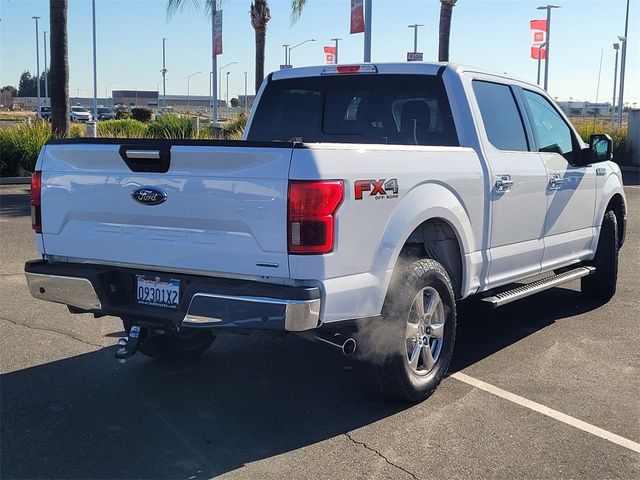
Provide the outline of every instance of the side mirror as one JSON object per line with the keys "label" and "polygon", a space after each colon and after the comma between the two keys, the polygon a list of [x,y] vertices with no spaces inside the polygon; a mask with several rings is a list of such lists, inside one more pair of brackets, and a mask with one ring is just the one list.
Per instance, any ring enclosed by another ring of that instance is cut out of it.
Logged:
{"label": "side mirror", "polygon": [[611,138],[608,134],[594,134],[590,136],[589,147],[589,151],[590,163],[595,163],[613,160],[613,142]]}

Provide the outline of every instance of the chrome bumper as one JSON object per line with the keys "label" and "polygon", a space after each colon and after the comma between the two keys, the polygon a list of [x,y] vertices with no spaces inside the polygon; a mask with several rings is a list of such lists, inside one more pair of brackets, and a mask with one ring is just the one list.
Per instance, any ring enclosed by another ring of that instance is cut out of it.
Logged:
{"label": "chrome bumper", "polygon": [[72,306],[85,310],[98,310],[102,308],[100,300],[92,284],[89,279],[31,273],[26,273],[26,279],[31,294],[34,298]]}

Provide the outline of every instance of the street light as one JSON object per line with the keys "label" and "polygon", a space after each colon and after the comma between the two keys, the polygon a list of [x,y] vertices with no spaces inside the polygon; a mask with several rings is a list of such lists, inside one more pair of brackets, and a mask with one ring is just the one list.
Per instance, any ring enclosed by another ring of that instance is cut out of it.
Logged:
{"label": "street light", "polygon": [[245,115],[247,114],[248,110],[248,95],[247,82],[248,74],[245,70],[244,75],[244,85],[245,107]]}
{"label": "street light", "polygon": [[190,97],[190,77],[203,73],[199,71],[200,72],[195,72],[189,75],[188,75],[187,79],[188,79],[188,86],[187,93],[188,91],[187,98],[187,110],[189,109]]}
{"label": "street light", "polygon": [[417,48],[418,40],[418,28],[424,26],[423,24],[412,24],[414,25],[409,25],[408,28],[413,28],[414,30],[414,48],[413,52],[416,53],[418,52]]}
{"label": "street light", "polygon": [[629,13],[629,0],[627,0],[626,13],[625,30],[624,37],[618,37],[622,42],[622,55],[620,71],[620,86],[619,101],[618,103],[619,107],[618,116],[619,126],[623,125],[622,124],[624,100],[624,87],[625,79],[626,61],[627,43],[628,35]]}
{"label": "street light", "polygon": [[36,38],[35,36],[36,42],[36,49],[37,67],[36,71],[37,71],[36,81],[37,91],[37,109],[38,115],[40,112],[41,101],[40,82],[40,76],[39,53],[39,37],[38,20],[42,17],[36,16],[31,17],[35,20]]}
{"label": "street light", "polygon": [[288,48],[290,47],[290,44],[284,44],[282,45],[284,48],[284,56],[285,54],[284,60],[284,64],[285,66],[288,65],[289,57],[289,52]]}
{"label": "street light", "polygon": [[227,121],[229,118],[229,77],[230,73],[228,70],[226,73],[226,113]]}
{"label": "street light", "polygon": [[163,60],[163,67],[161,71],[162,75],[163,91],[163,107],[166,108],[166,71],[167,73],[166,64],[166,42],[167,38],[163,36],[163,52],[162,56]]}
{"label": "street light", "polygon": [[541,67],[542,52],[544,48],[548,45],[548,42],[543,42],[542,44],[538,45],[538,60],[537,81],[537,85],[540,85]]}
{"label": "street light", "polygon": [[94,121],[97,117],[97,68],[96,45],[96,23],[95,4],[95,0],[92,0],[92,12],[93,34],[93,115]]}
{"label": "street light", "polygon": [[293,46],[288,49],[288,63],[286,64],[290,65],[291,63],[291,51],[296,48],[300,46],[309,42],[314,42],[317,40],[313,39],[308,39]]}
{"label": "street light", "polygon": [[[222,70],[227,67],[238,63],[237,61],[233,61],[235,62],[231,62],[223,66],[218,69],[218,92],[220,95],[221,91],[221,78]],[[216,105],[216,113],[217,111],[217,103]]]}
{"label": "street light", "polygon": [[339,64],[338,59],[339,41],[343,40],[340,38],[333,38],[330,40],[335,42],[335,49],[334,60],[334,64]]}
{"label": "street light", "polygon": [[547,16],[546,25],[547,29],[546,34],[546,52],[545,69],[544,90],[548,90],[548,84],[549,62],[550,56],[549,56],[551,21],[551,10],[557,8],[561,8],[561,6],[554,5],[538,6],[537,9],[547,11]]}
{"label": "street light", "polygon": [[611,128],[615,127],[614,126],[615,113],[616,99],[617,77],[618,63],[618,57],[619,53],[620,45],[619,43],[613,43],[613,47],[615,51],[615,58],[614,75],[613,98],[611,117]]}
{"label": "street light", "polygon": [[45,87],[45,102],[43,103],[47,104],[49,95],[48,94],[48,80],[47,57],[47,31],[43,31],[43,35],[44,55],[44,65]]}

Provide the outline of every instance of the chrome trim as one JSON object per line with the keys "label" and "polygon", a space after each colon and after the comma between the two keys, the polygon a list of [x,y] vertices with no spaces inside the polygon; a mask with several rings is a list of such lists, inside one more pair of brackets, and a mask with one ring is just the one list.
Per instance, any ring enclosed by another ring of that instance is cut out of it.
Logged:
{"label": "chrome trim", "polygon": [[160,152],[157,150],[125,150],[125,153],[128,159],[160,159]]}
{"label": "chrome trim", "polygon": [[320,299],[308,300],[291,300],[263,297],[233,296],[200,292],[193,295],[182,323],[182,325],[188,326],[189,324],[201,326],[210,323],[219,323],[224,320],[214,317],[207,317],[200,315],[189,315],[194,300],[198,297],[213,298],[228,300],[256,303],[285,305],[285,331],[298,332],[317,328],[319,322],[320,306],[321,302]]}
{"label": "chrome trim", "polygon": [[97,294],[91,282],[85,278],[81,278],[30,273],[25,274],[31,295],[37,299],[60,303],[76,307],[85,310],[92,310],[101,309],[101,303]]}

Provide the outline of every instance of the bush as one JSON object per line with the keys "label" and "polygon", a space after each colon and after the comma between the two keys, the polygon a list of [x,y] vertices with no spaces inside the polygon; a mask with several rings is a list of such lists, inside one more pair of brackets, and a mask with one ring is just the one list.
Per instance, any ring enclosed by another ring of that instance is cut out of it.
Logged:
{"label": "bush", "polygon": [[131,109],[131,118],[138,121],[146,123],[151,121],[153,113],[151,109],[143,107],[135,107]]}
{"label": "bush", "polygon": [[44,121],[35,121],[31,123],[26,122],[7,129],[0,129],[0,173],[4,176],[17,176],[23,173],[21,169],[33,172],[41,147],[52,137],[52,132],[50,124]]}
{"label": "bush", "polygon": [[221,138],[229,140],[241,140],[246,126],[247,116],[243,113],[241,113],[229,121],[225,123],[222,129],[221,134]]}
{"label": "bush", "polygon": [[588,143],[591,135],[596,133],[603,134],[609,134],[613,140],[614,154],[614,161],[619,164],[623,165],[630,162],[631,154],[627,144],[627,130],[626,126],[620,127],[615,126],[613,129],[609,123],[598,122],[594,123],[591,119],[580,121],[573,121],[578,132],[584,141]]}
{"label": "bush", "polygon": [[145,138],[148,134],[148,125],[137,120],[131,119],[127,119],[102,121],[97,124],[97,133],[100,137],[123,138]]}
{"label": "bush", "polygon": [[172,113],[164,113],[148,125],[148,135],[153,138],[176,139],[186,139],[194,137],[194,133],[190,117],[180,115]]}
{"label": "bush", "polygon": [[123,105],[119,105],[114,108],[114,110],[116,114],[116,119],[118,120],[131,118],[131,114],[127,109],[127,107]]}

